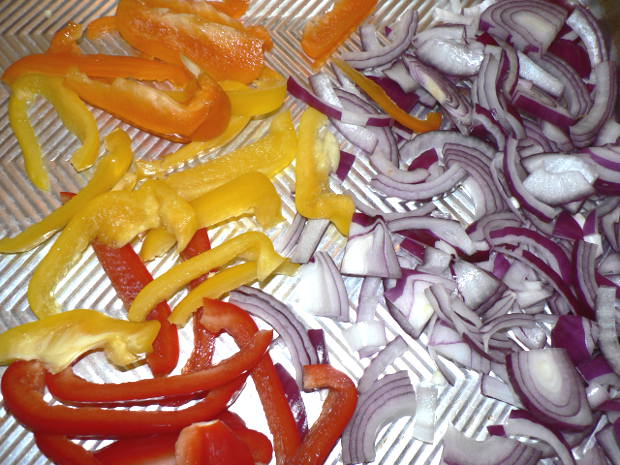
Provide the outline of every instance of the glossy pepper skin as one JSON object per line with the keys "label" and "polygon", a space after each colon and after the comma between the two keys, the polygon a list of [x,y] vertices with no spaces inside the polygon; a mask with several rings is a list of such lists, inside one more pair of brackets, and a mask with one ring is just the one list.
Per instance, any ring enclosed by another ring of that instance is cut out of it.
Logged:
{"label": "glossy pepper skin", "polygon": [[254,461],[249,448],[225,423],[219,420],[213,420],[209,422],[196,423],[182,430],[176,444],[176,457],[177,465],[218,465],[227,463],[238,465],[254,465]]}
{"label": "glossy pepper skin", "polygon": [[49,177],[44,164],[42,150],[28,115],[28,108],[37,96],[42,96],[54,106],[65,126],[79,138],[83,145],[72,154],[72,163],[76,170],[81,171],[93,165],[97,158],[100,146],[99,133],[95,119],[87,106],[83,103],[75,92],[67,88],[60,77],[48,76],[40,74],[26,74],[11,82],[11,95],[9,99],[9,120],[22,150],[28,176],[35,186],[43,190],[48,190],[50,186]]}
{"label": "glossy pepper skin", "polygon": [[86,450],[81,446],[69,440],[66,436],[40,433],[35,433],[35,442],[42,453],[56,465],[102,465],[92,452]]}
{"label": "glossy pepper skin", "polygon": [[273,112],[281,107],[287,95],[286,84],[284,77],[272,69],[265,67],[259,78],[255,80],[252,88],[241,83],[234,81],[220,81],[220,84],[227,94],[231,103],[231,112],[233,115],[252,116],[258,116]]}
{"label": "glossy pepper skin", "polygon": [[122,438],[175,432],[195,422],[213,418],[226,409],[244,382],[244,376],[224,386],[210,391],[204,399],[191,407],[174,411],[154,411],[114,410],[91,407],[72,408],[62,405],[50,405],[44,400],[45,378],[45,370],[41,362],[29,361],[18,361],[12,363],[3,375],[1,386],[6,408],[26,427],[35,432],[84,438]]}
{"label": "glossy pepper skin", "polygon": [[[251,375],[260,398],[270,431],[273,437],[273,445],[277,465],[288,464],[290,459],[294,456],[301,442],[301,436],[271,357],[267,353],[253,371]],[[249,340],[258,329],[255,322],[249,314],[240,308],[232,304],[212,299],[204,299],[203,325],[213,332],[225,331],[232,336],[237,344],[242,344]]]}
{"label": "glossy pepper skin", "polygon": [[0,253],[14,253],[26,251],[31,249],[48,239],[51,235],[65,226],[76,213],[80,211],[94,198],[98,195],[108,191],[119,181],[129,168],[133,159],[133,154],[128,136],[120,129],[114,131],[105,138],[105,143],[108,153],[97,165],[92,177],[88,183],[79,193],[40,222],[29,227],[19,234],[11,238],[0,239]]}

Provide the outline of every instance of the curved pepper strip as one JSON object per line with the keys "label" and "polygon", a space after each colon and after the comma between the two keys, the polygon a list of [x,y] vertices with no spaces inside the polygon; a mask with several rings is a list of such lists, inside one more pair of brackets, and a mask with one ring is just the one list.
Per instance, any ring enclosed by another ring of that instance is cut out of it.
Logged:
{"label": "curved pepper strip", "polygon": [[27,361],[18,361],[11,364],[2,377],[1,388],[6,409],[27,428],[35,432],[85,438],[123,438],[176,432],[197,421],[204,421],[215,417],[225,409],[244,384],[245,375],[230,383],[210,391],[204,399],[191,407],[174,411],[147,411],[108,409],[93,407],[72,408],[62,405],[50,405],[44,400],[45,384],[45,370],[41,362]]}
{"label": "curved pepper strip", "polygon": [[[273,445],[277,465],[283,465],[288,464],[290,459],[294,456],[301,442],[301,436],[287,400],[282,384],[268,352],[255,368],[251,375],[261,401],[270,431],[273,437]],[[240,308],[230,303],[209,299],[204,299],[204,313],[201,321],[206,328],[214,332],[225,331],[231,335],[237,344],[245,344],[258,329],[255,322],[249,314]]]}
{"label": "curved pepper strip", "polygon": [[299,127],[299,147],[296,164],[296,182],[295,203],[299,213],[308,218],[326,218],[333,222],[336,227],[343,235],[347,236],[354,211],[355,205],[351,197],[347,195],[336,194],[330,191],[328,184],[331,163],[329,159],[330,139],[335,140],[332,144],[338,153],[338,146],[332,133],[326,132],[323,140],[318,132],[327,124],[327,117],[310,107],[303,113]]}
{"label": "curved pepper strip", "polygon": [[358,392],[354,384],[349,377],[327,364],[305,365],[303,382],[305,390],[312,390],[324,388],[329,388],[329,393],[325,401],[320,415],[304,438],[300,446],[287,465],[322,465],[339,439],[354,413],[358,398]]}
{"label": "curved pepper strip", "polygon": [[133,157],[129,138],[125,132],[119,129],[106,136],[105,145],[108,153],[97,165],[91,179],[85,187],[76,195],[41,221],[29,227],[14,237],[0,239],[0,253],[15,253],[29,250],[45,241],[53,234],[64,227],[76,213],[82,210],[93,198],[111,189],[120,180],[130,167]]}
{"label": "curved pepper strip", "polygon": [[[218,246],[178,264],[147,285],[138,295],[134,301],[128,313],[129,319],[133,321],[141,321],[158,302],[168,299],[191,281],[201,276],[206,272],[222,266],[238,258],[256,261],[256,274],[259,280],[264,280],[269,276],[286,260],[275,252],[272,242],[265,234],[258,232],[246,232],[227,241]],[[176,308],[171,317],[171,321],[178,324],[178,320],[175,316]],[[194,292],[213,278],[209,278],[192,292]]]}
{"label": "curved pepper strip", "polygon": [[[207,228],[244,215],[253,214],[260,225],[264,228],[268,228],[284,220],[281,214],[281,199],[273,184],[266,175],[256,172],[252,172],[243,175],[212,190],[198,198],[190,202],[196,213],[199,228]],[[148,260],[164,254],[174,243],[174,237],[162,229],[150,230],[141,249],[141,255],[144,260]]]}
{"label": "curved pepper strip", "polygon": [[184,248],[196,230],[195,215],[191,206],[160,181],[148,181],[137,192],[113,191],[102,194],[94,199],[81,211],[72,218],[56,240],[53,246],[34,271],[28,290],[28,299],[33,312],[40,318],[58,312],[60,308],[54,297],[54,291],[57,285],[91,242],[96,240],[112,247],[121,247],[135,238],[137,234],[153,228],[164,226],[175,235],[180,249]]}
{"label": "curved pepper strip", "polygon": [[40,433],[35,433],[35,442],[42,453],[51,461],[56,465],[102,465],[92,452],[88,451],[81,446],[69,440],[66,436]]}
{"label": "curved pepper strip", "polygon": [[267,437],[263,434],[255,430],[248,428],[242,418],[229,410],[227,410],[218,415],[217,419],[222,421],[234,431],[237,436],[248,446],[251,452],[254,462],[258,464],[267,464],[271,462],[273,451],[273,446]]}
{"label": "curved pepper strip", "polygon": [[151,400],[153,404],[167,397],[182,396],[214,389],[230,382],[253,369],[266,352],[272,340],[272,330],[257,332],[247,344],[241,346],[238,352],[216,364],[196,372],[166,377],[153,378],[121,383],[94,383],[86,380],[76,375],[70,367],[57,374],[47,374],[46,383],[52,395],[61,401],[80,404],[130,404],[138,400]]}
{"label": "curved pepper strip", "polygon": [[441,113],[435,112],[428,114],[424,120],[413,117],[397,105],[380,86],[353,68],[341,59],[334,58],[334,61],[342,71],[362,89],[376,103],[395,120],[401,124],[414,132],[421,133],[438,130],[441,124],[442,118]]}
{"label": "curved pepper strip", "polygon": [[40,360],[51,372],[58,372],[66,368],[79,357],[90,350],[103,349],[109,361],[118,366],[126,366],[139,360],[138,354],[152,351],[152,344],[159,330],[159,322],[149,321],[136,323],[112,318],[94,310],[80,309],[65,312],[12,328],[0,334],[0,364],[6,364],[16,360]]}
{"label": "curved pepper strip", "polygon": [[287,87],[286,80],[277,72],[269,68],[265,67],[261,75],[253,84],[254,87],[249,87],[242,83],[234,81],[221,81],[220,84],[228,96],[231,103],[231,113],[234,115],[251,116],[258,116],[273,112],[280,108],[284,102],[287,94]]}
{"label": "curved pepper strip", "polygon": [[174,434],[166,434],[133,438],[120,439],[113,443],[95,452],[94,456],[98,461],[100,465],[138,465],[175,464],[175,444],[179,434]]}
{"label": "curved pepper strip", "polygon": [[52,104],[66,127],[77,136],[83,145],[73,153],[71,161],[76,170],[81,171],[91,166],[97,158],[100,144],[98,128],[94,117],[88,108],[73,91],[65,87],[61,78],[36,74],[28,74],[20,77],[11,83],[12,92],[9,101],[9,120],[22,150],[28,175],[32,182],[40,189],[48,190],[50,186],[49,177],[44,165],[42,150],[28,115],[28,108],[37,96],[42,96]]}
{"label": "curved pepper strip", "polygon": [[77,42],[83,35],[83,25],[70,21],[62,28],[54,34],[47,51],[49,53],[69,53],[78,55],[82,53]]}
{"label": "curved pepper strip", "polygon": [[246,465],[255,465],[250,449],[234,432],[229,426],[222,421],[217,419],[207,422],[196,423],[183,429],[179,435],[176,445],[176,465],[221,465],[225,464]]}
{"label": "curved pepper strip", "polygon": [[110,83],[94,80],[79,72],[72,72],[66,76],[64,83],[88,103],[102,109],[127,122],[146,131],[177,142],[186,142],[192,140],[205,140],[218,136],[226,129],[230,116],[230,103],[226,94],[216,82],[204,74],[199,77],[199,88],[187,103],[180,103],[165,92],[130,79],[116,78]]}
{"label": "curved pepper strip", "polygon": [[229,153],[210,160],[198,166],[179,172],[174,173],[165,178],[165,182],[184,198],[191,201],[211,190],[245,173],[256,171],[260,172],[269,177],[273,177],[289,165],[293,160],[297,151],[297,136],[289,111],[284,111],[274,117],[268,133],[259,140]]}

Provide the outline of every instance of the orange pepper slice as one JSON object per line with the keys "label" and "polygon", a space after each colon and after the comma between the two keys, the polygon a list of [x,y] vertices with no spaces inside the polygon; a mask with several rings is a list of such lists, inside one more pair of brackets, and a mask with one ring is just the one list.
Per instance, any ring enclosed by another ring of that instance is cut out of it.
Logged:
{"label": "orange pepper slice", "polygon": [[77,43],[77,41],[83,36],[83,26],[73,22],[69,22],[54,35],[48,49],[48,53],[69,53],[80,54],[82,53]]}
{"label": "orange pepper slice", "polygon": [[98,39],[105,35],[110,33],[116,31],[116,18],[112,16],[98,18],[89,23],[87,29],[86,33],[89,40],[93,40]]}
{"label": "orange pepper slice", "polygon": [[313,68],[318,69],[331,55],[361,24],[372,12],[377,4],[377,0],[337,0],[334,4],[332,9],[322,16],[312,19],[306,24],[302,34],[301,45],[304,52],[310,57],[314,59]]}
{"label": "orange pepper slice", "polygon": [[234,18],[239,18],[248,10],[249,6],[249,0],[224,0],[222,1],[208,2],[221,12],[225,13]]}
{"label": "orange pepper slice", "polygon": [[418,119],[407,113],[394,102],[380,86],[357,71],[341,59],[334,58],[334,62],[344,71],[344,73],[369,95],[381,108],[399,123],[417,133],[421,133],[439,129],[442,119],[441,113],[434,112],[428,114],[425,120]]}
{"label": "orange pepper slice", "polygon": [[216,80],[230,79],[250,83],[260,76],[264,64],[263,49],[263,41],[245,31],[226,25],[210,21],[194,13],[181,12],[168,8],[158,8],[143,0],[120,0],[116,13],[117,27],[122,37],[131,45],[146,54],[170,63],[183,64],[183,59],[189,59]]}

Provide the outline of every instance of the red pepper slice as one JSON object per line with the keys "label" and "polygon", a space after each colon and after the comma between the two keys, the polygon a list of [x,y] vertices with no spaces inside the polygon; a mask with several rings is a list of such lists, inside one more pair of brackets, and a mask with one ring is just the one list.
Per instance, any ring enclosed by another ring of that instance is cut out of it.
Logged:
{"label": "red pepper slice", "polygon": [[[293,457],[301,441],[301,437],[281,383],[271,358],[268,352],[252,372],[252,377],[262,404],[270,431],[273,437],[273,444],[277,464],[288,464],[288,460]],[[246,343],[258,329],[255,322],[249,314],[240,308],[232,304],[212,299],[204,299],[204,313],[201,321],[203,325],[213,332],[226,331],[235,339],[236,343],[242,345]]]}
{"label": "red pepper slice", "polygon": [[176,444],[176,457],[177,465],[221,465],[225,464],[244,465],[254,465],[254,460],[250,451],[246,444],[221,420],[215,420],[210,422],[194,424],[182,430]]}
{"label": "red pepper slice", "polygon": [[329,393],[324,403],[320,416],[313,425],[294,456],[286,465],[319,465],[323,464],[352,417],[357,404],[358,394],[356,387],[349,377],[327,364],[317,364],[304,366],[304,390],[310,390],[324,388],[330,388]]}
{"label": "red pepper slice", "polygon": [[101,465],[138,465],[175,463],[175,444],[179,434],[149,436],[134,438],[121,439],[95,452],[94,455]]}
{"label": "red pepper slice", "polygon": [[227,410],[218,415],[218,419],[222,421],[233,430],[238,437],[247,445],[251,452],[254,462],[260,464],[267,464],[271,461],[273,453],[273,448],[271,443],[265,435],[255,430],[248,428],[242,418],[236,414]]}
{"label": "red pepper slice", "polygon": [[121,438],[175,432],[193,423],[213,418],[223,411],[241,388],[245,380],[245,376],[240,377],[228,384],[210,391],[202,401],[190,407],[175,411],[110,410],[94,407],[73,408],[62,405],[50,405],[44,400],[46,371],[41,363],[34,361],[18,361],[11,364],[2,377],[1,388],[6,408],[26,427],[36,432],[75,437],[102,438]]}
{"label": "red pepper slice", "polygon": [[102,465],[100,461],[96,458],[92,452],[86,450],[81,446],[69,440],[66,436],[40,433],[35,433],[35,441],[41,452],[56,465]]}

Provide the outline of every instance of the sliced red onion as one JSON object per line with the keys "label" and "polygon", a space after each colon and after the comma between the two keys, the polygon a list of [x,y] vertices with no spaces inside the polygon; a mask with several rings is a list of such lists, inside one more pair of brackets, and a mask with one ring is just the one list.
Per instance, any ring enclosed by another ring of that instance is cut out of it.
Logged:
{"label": "sliced red onion", "polygon": [[466,28],[460,24],[444,24],[423,30],[417,33],[414,39],[414,45],[416,47],[425,42],[438,39],[450,40],[464,43],[466,40]]}
{"label": "sliced red onion", "polygon": [[534,153],[539,153],[543,152],[548,153],[557,151],[557,147],[553,141],[549,140],[542,130],[542,126],[536,122],[526,119],[522,122],[525,129],[525,134],[527,138],[533,141],[540,149]]}
{"label": "sliced red onion", "polygon": [[518,408],[523,408],[523,407],[517,395],[509,384],[505,383],[501,379],[485,374],[483,374],[481,378],[481,385],[480,383],[481,393],[485,396],[490,397],[512,405]]}
{"label": "sliced red onion", "polygon": [[568,63],[579,75],[580,77],[585,79],[589,77],[592,68],[588,54],[584,47],[570,40],[558,38],[551,45],[548,50],[552,55],[561,59]]}
{"label": "sliced red onion", "polygon": [[428,347],[435,353],[441,355],[454,362],[481,373],[488,373],[491,369],[491,361],[487,358],[483,357],[479,351],[472,349],[471,345],[464,341],[457,331],[453,329],[445,323],[441,321],[434,325],[429,338]]}
{"label": "sliced red onion", "polygon": [[329,317],[339,321],[349,321],[349,308],[347,292],[342,276],[332,259],[326,252],[315,252],[315,261],[302,266],[300,272],[300,281],[296,288],[294,299],[296,307],[318,316]]}
{"label": "sliced red onion", "polygon": [[507,330],[518,327],[535,327],[536,322],[531,315],[517,314],[507,314],[505,315],[501,315],[490,321],[486,322],[482,328],[480,328],[480,332],[482,335],[482,341],[484,346],[488,351],[491,339],[498,331]]}
{"label": "sliced red onion", "polygon": [[610,400],[611,398],[608,388],[606,386],[598,384],[589,384],[586,390],[586,394],[589,404],[592,409],[596,409],[606,402]]}
{"label": "sliced red onion", "polygon": [[344,336],[347,342],[353,351],[361,351],[364,349],[372,349],[381,347],[386,345],[387,342],[385,330],[385,325],[382,321],[376,320],[369,321],[364,321],[355,323],[347,329],[343,331]]}
{"label": "sliced red onion", "polygon": [[482,441],[476,441],[466,436],[450,425],[443,439],[442,463],[449,465],[535,465],[542,454],[535,449],[518,441],[498,436],[492,436]]}
{"label": "sliced red onion", "polygon": [[365,369],[358,383],[358,391],[361,393],[369,391],[385,370],[387,366],[393,363],[395,359],[401,356],[408,349],[408,345],[404,339],[400,336],[397,336],[382,349],[371,361],[369,365]]}
{"label": "sliced red onion", "polygon": [[251,314],[265,321],[275,330],[285,343],[291,355],[291,359],[294,367],[299,385],[301,385],[303,366],[320,362],[314,347],[307,334],[307,329],[303,323],[287,305],[261,290],[246,286],[243,286],[230,293],[230,302],[242,308]]}
{"label": "sliced red onion", "polygon": [[304,402],[302,398],[299,386],[297,382],[281,364],[277,363],[275,365],[276,371],[284,389],[285,396],[287,400],[301,436],[303,438],[308,431],[308,424],[306,411]]}
{"label": "sliced red onion", "polygon": [[475,104],[473,118],[473,123],[472,134],[482,139],[487,140],[490,138],[486,135],[480,136],[483,131],[490,136],[495,146],[499,150],[503,150],[505,146],[506,136],[506,132],[497,121],[489,110],[476,103]]}
{"label": "sliced red onion", "polygon": [[609,60],[609,53],[604,35],[596,19],[590,11],[578,4],[566,20],[566,24],[572,28],[579,36],[585,45],[592,66],[594,67],[603,62]]}
{"label": "sliced red onion", "polygon": [[613,465],[620,465],[620,445],[615,432],[615,425],[608,424],[596,433],[596,441],[604,451],[606,456]]}
{"label": "sliced red onion", "polygon": [[579,298],[593,309],[595,308],[596,291],[598,286],[596,280],[596,274],[595,276],[597,254],[599,246],[588,242],[580,240],[575,242],[573,253],[575,284],[576,293]]}
{"label": "sliced red onion", "polygon": [[[413,91],[405,91],[399,83],[389,77],[383,77],[369,76],[367,77],[377,83],[400,108],[407,112],[411,112],[420,100],[419,96]],[[398,126],[394,126],[395,130]],[[409,78],[413,81],[413,78]],[[408,70],[406,70],[407,74]]]}
{"label": "sliced red onion", "polygon": [[620,138],[620,124],[613,119],[610,119],[604,123],[604,124],[596,138],[595,145],[600,146],[607,144],[617,144]]}
{"label": "sliced red onion", "polygon": [[582,317],[575,315],[562,315],[558,319],[551,333],[551,343],[553,347],[565,349],[572,362],[576,365],[586,360],[589,360],[595,350],[598,337],[591,321]]}
{"label": "sliced red onion", "polygon": [[453,269],[458,290],[463,298],[465,304],[470,308],[482,314],[496,302],[503,293],[506,287],[502,282],[498,280],[492,275],[473,264],[463,260],[458,260],[453,264]]}
{"label": "sliced red onion", "polygon": [[556,425],[561,428],[572,430],[580,430],[590,425],[594,419],[586,399],[584,386],[565,349],[547,348],[533,351],[510,353],[506,358],[508,372],[511,382],[521,401],[536,418],[547,424]]}
{"label": "sliced red onion", "polygon": [[413,210],[402,212],[386,212],[372,207],[363,202],[354,192],[348,190],[344,192],[351,196],[354,200],[357,211],[358,210],[362,213],[370,217],[382,216],[388,222],[398,219],[430,215],[437,207],[431,202],[426,203]]}
{"label": "sliced red onion", "polygon": [[574,125],[577,121],[559,101],[549,96],[532,85],[532,83],[520,79],[516,89],[512,96],[512,102],[515,107],[533,116],[549,122],[563,128],[568,128]]}
{"label": "sliced red onion", "polygon": [[377,171],[379,175],[388,179],[401,183],[419,183],[428,178],[430,174],[427,169],[421,168],[406,171],[400,169],[388,158],[381,152],[375,152],[370,158],[370,163]]}
{"label": "sliced red onion", "polygon": [[438,390],[436,386],[422,383],[417,387],[416,398],[416,408],[412,436],[416,439],[431,444],[434,442],[435,425],[435,413],[436,413]]}
{"label": "sliced red onion", "polygon": [[391,43],[387,46],[360,52],[346,52],[342,54],[342,58],[352,66],[359,69],[368,68],[372,68],[387,64],[400,56],[411,44],[417,29],[418,19],[418,14],[416,8],[409,8],[403,15],[397,23],[393,27],[390,36]]}
{"label": "sliced red onion", "polygon": [[513,329],[513,333],[516,339],[524,346],[530,350],[539,349],[543,348],[547,343],[547,335],[544,329],[539,326],[535,326],[530,328],[524,328],[522,327]]}
{"label": "sliced red onion", "polygon": [[616,325],[616,315],[617,311],[616,304],[616,292],[613,287],[602,286],[597,289],[596,296],[596,320],[598,324],[600,333],[599,338],[600,348],[605,358],[616,374],[620,374],[620,344],[618,341],[618,337]]}
{"label": "sliced red onion", "polygon": [[557,147],[557,151],[569,152],[574,150],[574,146],[566,130],[562,128],[547,121],[542,121],[541,126],[544,136],[546,137]]}
{"label": "sliced red onion", "polygon": [[302,216],[303,225],[300,230],[296,229],[296,239],[291,238],[293,243],[292,250],[287,255],[293,263],[307,263],[311,258],[315,252],[329,225],[329,220],[325,219],[304,219]]}
{"label": "sliced red onion", "polygon": [[323,329],[309,329],[307,332],[309,338],[314,348],[318,358],[320,364],[329,364],[329,353],[325,339],[325,335]]}
{"label": "sliced red onion", "polygon": [[529,81],[542,90],[555,97],[560,97],[564,91],[564,84],[553,75],[540,66],[523,52],[517,51],[519,63],[519,76],[525,80]]}
{"label": "sliced red onion", "polygon": [[358,299],[357,318],[357,322],[370,321],[374,320],[377,307],[383,299],[383,280],[377,277],[367,276],[363,278]]}
{"label": "sliced red onion", "polygon": [[520,50],[527,52],[532,51],[545,52],[563,26],[567,16],[567,11],[558,5],[542,0],[506,0],[495,3],[482,12],[480,23],[480,28],[489,32],[493,35],[505,40],[509,40]]}
{"label": "sliced red onion", "polygon": [[415,394],[407,371],[400,371],[396,373],[387,375],[375,382],[369,390],[361,393],[354,415],[344,431],[341,439],[342,449],[342,459],[344,464],[353,464],[373,461],[376,455],[375,444],[380,429],[386,424],[404,416],[413,416],[416,409]]}
{"label": "sliced red onion", "polygon": [[394,248],[390,232],[384,220],[380,217],[372,218],[357,212],[353,217],[350,233],[346,244],[340,270],[344,274],[360,276],[372,276],[384,278],[399,278],[401,274],[400,266]]}
{"label": "sliced red onion", "polygon": [[[479,71],[484,55],[483,46],[476,42],[466,43],[459,41],[442,38],[432,38],[421,42],[416,41],[415,54],[424,64],[431,66],[446,74],[463,77],[475,75]],[[448,55],[451,59],[445,59]]]}
{"label": "sliced red onion", "polygon": [[591,145],[596,138],[597,134],[613,113],[617,96],[617,82],[616,65],[610,61],[602,61],[596,65],[593,71],[596,86],[594,92],[594,101],[590,111],[586,114],[574,125],[570,129],[570,135],[576,147],[585,147]]}
{"label": "sliced red onion", "polygon": [[585,452],[581,459],[577,459],[577,465],[607,465],[608,461],[604,451],[599,445],[595,444]]}
{"label": "sliced red onion", "polygon": [[348,175],[356,159],[355,155],[342,150],[340,152],[340,157],[338,166],[335,172],[336,177],[342,182]]}
{"label": "sliced red onion", "polygon": [[409,93],[419,88],[419,83],[413,79],[407,67],[402,59],[398,59],[388,68],[383,69],[383,74],[398,84],[404,92]]}

